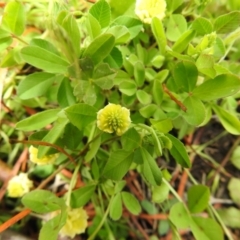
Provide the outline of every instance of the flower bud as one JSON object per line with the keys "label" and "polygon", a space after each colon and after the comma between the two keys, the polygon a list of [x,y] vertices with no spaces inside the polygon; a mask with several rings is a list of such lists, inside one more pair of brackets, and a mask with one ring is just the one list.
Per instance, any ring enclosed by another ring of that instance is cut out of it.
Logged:
{"label": "flower bud", "polygon": [[131,122],[130,115],[130,111],[126,108],[119,105],[109,103],[106,107],[97,112],[97,125],[99,129],[105,132],[111,133],[115,133],[119,136],[121,136],[129,127]]}
{"label": "flower bud", "polygon": [[74,238],[75,235],[78,234],[84,233],[86,228],[87,228],[88,223],[87,222],[88,216],[86,212],[83,208],[78,208],[74,209],[68,208],[67,211],[67,219],[65,225],[61,228],[60,233],[61,236],[68,236],[72,238]]}
{"label": "flower bud", "polygon": [[151,24],[152,18],[155,17],[159,18],[161,20],[165,17],[166,5],[166,1],[164,0],[138,0],[136,1],[135,12],[136,14],[140,19],[142,21],[145,23]]}
{"label": "flower bud", "polygon": [[28,179],[28,177],[26,173],[21,173],[18,175],[13,177],[8,183],[7,189],[8,193],[8,196],[14,198],[22,197],[24,194],[28,193],[33,186],[33,182],[32,181]]}
{"label": "flower bud", "polygon": [[30,157],[30,161],[39,165],[44,165],[54,163],[56,159],[57,159],[59,155],[58,153],[45,156],[41,158],[36,157],[38,156],[38,149],[32,146],[31,145],[29,149]]}

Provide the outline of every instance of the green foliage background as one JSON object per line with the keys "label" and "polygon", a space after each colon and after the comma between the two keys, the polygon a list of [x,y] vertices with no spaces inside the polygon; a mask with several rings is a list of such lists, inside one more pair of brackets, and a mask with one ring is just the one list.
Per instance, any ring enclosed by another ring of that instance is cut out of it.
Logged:
{"label": "green foliage background", "polygon": [[[144,180],[152,193],[152,201],[159,205],[168,200],[170,190],[178,201],[170,209],[168,225],[175,234],[175,239],[181,239],[176,229],[190,228],[196,239],[224,239],[224,234],[232,239],[224,223],[210,203],[210,189],[195,182],[188,192],[188,203],[184,204],[169,183],[169,173],[159,165],[159,156],[169,163],[169,154],[182,168],[189,168],[191,164],[187,151],[181,140],[187,135],[192,133],[196,127],[207,125],[211,119],[216,116],[228,133],[240,135],[239,115],[236,110],[240,87],[240,40],[240,10],[239,1],[167,0],[166,17],[161,21],[157,18],[153,18],[151,25],[143,24],[134,13],[135,1],[100,0],[94,4],[71,0],[68,5],[60,1],[8,1],[2,13],[3,17],[0,32],[1,65],[4,82],[2,98],[5,105],[14,112],[15,129],[3,124],[1,134],[3,141],[0,150],[3,156],[8,155],[8,164],[12,164],[23,145],[19,143],[15,145],[9,144],[9,139],[28,140],[30,145],[38,141],[39,157],[61,151],[60,157],[51,169],[47,165],[39,172],[30,163],[29,172],[39,177],[45,178],[55,172],[60,165],[67,164],[68,169],[76,173],[80,171],[86,185],[76,190],[70,189],[63,201],[51,193],[48,212],[59,209],[66,215],[66,204],[74,208],[82,207],[90,201],[94,203],[97,213],[92,226],[88,229],[89,239],[93,239],[97,234],[100,239],[114,239],[117,226],[109,219],[118,220],[122,217],[122,204],[133,214],[139,214],[142,208],[134,195],[126,191],[124,176],[131,170],[138,172]],[[96,125],[97,112],[110,102],[130,109],[132,124],[128,131],[120,137],[100,131]],[[22,204],[38,213],[46,212],[42,206],[48,190],[34,190],[23,197]],[[48,233],[52,232],[52,239],[56,239],[57,233],[66,220],[63,216],[57,228],[47,228]],[[37,113],[27,117],[24,107],[37,109]],[[196,214],[206,210],[210,213],[207,219]],[[9,115],[2,111],[1,118],[5,121],[9,120]],[[44,232],[48,225],[41,229],[40,240],[45,238]],[[73,164],[64,152],[72,156],[77,166]],[[71,179],[70,186],[74,186],[75,177]],[[58,205],[51,205],[51,201],[59,201]],[[44,128],[50,124],[51,128]]]}

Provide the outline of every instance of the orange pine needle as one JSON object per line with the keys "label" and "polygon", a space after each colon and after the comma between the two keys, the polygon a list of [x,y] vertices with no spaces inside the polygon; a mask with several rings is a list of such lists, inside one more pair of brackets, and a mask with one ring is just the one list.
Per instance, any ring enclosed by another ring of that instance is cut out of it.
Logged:
{"label": "orange pine needle", "polygon": [[181,198],[183,197],[185,188],[187,183],[188,177],[188,175],[186,171],[184,171],[182,175],[178,189],[178,194]]}
{"label": "orange pine needle", "polygon": [[25,217],[32,212],[31,211],[30,209],[24,209],[24,210],[17,214],[13,217],[5,222],[1,225],[0,226],[0,233],[4,231],[11,226],[20,220]]}

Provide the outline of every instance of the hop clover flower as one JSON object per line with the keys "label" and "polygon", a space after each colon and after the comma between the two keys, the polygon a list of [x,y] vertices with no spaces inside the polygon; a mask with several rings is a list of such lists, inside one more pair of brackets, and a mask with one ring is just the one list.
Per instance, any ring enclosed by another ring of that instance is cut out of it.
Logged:
{"label": "hop clover flower", "polygon": [[97,125],[99,129],[105,132],[111,133],[115,133],[119,136],[120,136],[128,129],[131,122],[130,115],[130,111],[126,108],[119,105],[109,103],[106,107],[97,112]]}
{"label": "hop clover flower", "polygon": [[140,19],[142,21],[145,23],[151,24],[152,18],[155,17],[159,18],[161,20],[165,17],[166,5],[166,1],[164,0],[137,0],[136,3],[135,9],[135,13]]}
{"label": "hop clover flower", "polygon": [[61,236],[68,236],[72,238],[77,234],[79,234],[85,232],[85,230],[88,224],[87,223],[88,216],[86,212],[83,208],[78,208],[74,209],[68,208],[67,211],[67,219],[65,225],[61,228],[60,233]]}
{"label": "hop clover flower", "polygon": [[8,183],[7,189],[8,193],[8,196],[11,197],[16,198],[21,197],[25,194],[28,193],[33,186],[33,182],[32,181],[28,179],[28,177],[26,173],[21,173],[18,175],[13,177]]}
{"label": "hop clover flower", "polygon": [[59,155],[58,153],[45,156],[41,158],[39,158],[37,157],[38,153],[38,149],[32,146],[31,145],[29,149],[30,157],[30,161],[39,165],[44,165],[54,163],[56,159],[57,159]]}

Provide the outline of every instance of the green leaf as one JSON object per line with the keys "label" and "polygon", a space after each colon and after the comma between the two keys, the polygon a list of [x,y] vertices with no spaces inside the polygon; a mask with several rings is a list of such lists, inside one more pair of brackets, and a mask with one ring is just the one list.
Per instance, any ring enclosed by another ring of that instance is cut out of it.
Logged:
{"label": "green leaf", "polygon": [[31,174],[40,178],[40,179],[44,179],[51,175],[55,171],[55,167],[51,164],[47,165],[39,165],[35,166],[32,172],[31,173]]}
{"label": "green leaf", "polygon": [[196,19],[195,19],[192,24],[192,29],[194,29],[195,30],[197,34],[201,35],[210,34],[212,31],[213,33],[213,26],[209,20],[205,18],[201,17],[200,17]]}
{"label": "green leaf", "polygon": [[116,47],[114,47],[110,53],[104,60],[104,62],[108,63],[111,68],[118,68],[118,69],[122,67],[123,63],[123,59],[121,51]]}
{"label": "green leaf", "polygon": [[62,11],[58,16],[57,21],[60,25],[65,31],[65,37],[66,37],[70,40],[71,48],[69,49],[73,49],[76,56],[78,57],[80,52],[80,33],[77,21],[76,20],[71,14],[66,11]]}
{"label": "green leaf", "polygon": [[50,240],[56,240],[59,234],[60,229],[65,225],[67,218],[67,212],[65,211],[61,211],[61,213],[55,217],[48,221],[44,224],[40,231],[39,238],[39,240],[43,240],[47,239]]}
{"label": "green leaf", "polygon": [[44,127],[53,122],[58,118],[57,113],[61,110],[57,109],[49,109],[51,110],[46,110],[42,112],[37,113],[27,118],[20,121],[16,124],[16,128],[23,131],[29,131],[38,130]]}
{"label": "green leaf", "polygon": [[105,33],[95,38],[86,49],[83,54],[83,57],[87,57],[91,58],[91,59],[95,65],[96,65],[109,55],[113,48],[114,47],[115,39],[113,35],[108,33]]}
{"label": "green leaf", "polygon": [[239,135],[240,133],[240,122],[238,118],[234,115],[224,109],[223,108],[216,105],[212,106],[212,107],[214,111],[217,115],[221,123],[226,130],[230,133],[234,135]]}
{"label": "green leaf", "polygon": [[122,145],[123,149],[127,151],[131,151],[139,147],[141,143],[141,138],[139,134],[135,129],[136,128],[130,128],[129,130],[122,135],[121,140]]}
{"label": "green leaf", "polygon": [[145,118],[149,118],[149,117],[153,116],[153,115],[156,111],[158,109],[157,105],[153,104],[149,104],[149,105],[142,107],[139,111],[141,115]]}
{"label": "green leaf", "polygon": [[132,15],[134,7],[135,7],[135,0],[124,0],[118,1],[114,0],[110,0],[108,1],[111,7],[112,17],[112,19],[114,19],[119,16],[126,15],[132,14],[130,15]]}
{"label": "green leaf", "polygon": [[68,78],[64,78],[61,83],[58,90],[57,97],[59,105],[63,108],[70,106],[76,103],[76,100],[74,95],[73,94],[73,89]]}
{"label": "green leaf", "polygon": [[93,39],[100,35],[101,31],[101,26],[97,19],[90,14],[87,14],[86,25],[87,31],[91,38],[92,39]]}
{"label": "green leaf", "polygon": [[10,31],[18,36],[19,36],[24,32],[26,21],[26,15],[24,7],[22,3],[15,1],[11,1],[7,3],[4,9],[3,19],[2,20],[3,24],[7,26],[10,30]]}
{"label": "green leaf", "polygon": [[151,215],[156,214],[160,211],[156,208],[156,204],[153,203],[149,201],[144,199],[144,200],[141,201],[142,208],[149,214]]}
{"label": "green leaf", "polygon": [[183,91],[190,92],[195,88],[198,76],[198,71],[196,66],[192,62],[184,61],[183,62],[177,63],[174,69],[173,70],[173,75],[175,82],[175,83],[178,87],[178,89]]}
{"label": "green leaf", "polygon": [[156,104],[160,106],[160,105],[162,102],[164,93],[161,82],[160,80],[156,78],[155,80],[154,78],[152,91],[153,99],[154,100]]}
{"label": "green leaf", "polygon": [[183,143],[179,140],[173,136],[169,134],[166,134],[167,137],[171,140],[173,145],[171,149],[170,148],[170,153],[174,158],[177,162],[179,164],[183,167],[189,168],[191,165],[190,160]]}
{"label": "green leaf", "polygon": [[173,126],[172,121],[171,119],[166,119],[160,120],[150,119],[150,121],[153,127],[159,131],[159,132],[163,133],[167,133],[172,130]]}
{"label": "green leaf", "polygon": [[98,162],[97,162],[96,158],[94,158],[91,165],[91,169],[92,175],[94,180],[99,180],[100,175],[100,171]]}
{"label": "green leaf", "polygon": [[119,193],[117,193],[114,197],[111,203],[110,204],[110,217],[114,220],[119,220],[122,215],[122,205],[121,194]]}
{"label": "green leaf", "polygon": [[78,101],[83,101],[84,103],[92,106],[96,103],[97,97],[96,92],[97,94],[96,89],[95,85],[94,85],[88,81],[85,81],[79,80],[79,83],[75,86],[74,91],[74,95],[80,100]]}
{"label": "green leaf", "polygon": [[94,64],[92,60],[88,57],[84,58],[82,58],[79,60],[79,64],[81,69],[81,79],[83,80],[87,80],[92,77],[92,76],[94,69]]}
{"label": "green leaf", "polygon": [[141,90],[137,90],[136,94],[137,98],[139,101],[141,103],[145,105],[150,104],[152,101],[152,96],[145,91],[140,89]]}
{"label": "green leaf", "polygon": [[178,40],[181,35],[187,30],[187,24],[186,20],[183,15],[179,14],[172,14],[169,19],[167,23],[167,28],[166,35],[168,39],[169,40],[174,42]]}
{"label": "green leaf", "polygon": [[141,21],[135,18],[133,18],[129,16],[121,16],[117,18],[116,18],[112,24],[113,25],[121,25],[127,27],[130,33],[131,37],[131,39],[135,38],[138,35],[142,28],[142,24]]}
{"label": "green leaf", "polygon": [[214,30],[218,33],[220,34],[224,34],[229,33],[234,31],[239,27],[240,17],[240,11],[234,11],[220,16],[215,20],[214,25]]}
{"label": "green leaf", "polygon": [[206,81],[202,84],[193,90],[192,95],[204,101],[209,101],[214,100],[232,95],[236,93],[240,90],[240,80],[237,76],[229,74],[221,74],[223,75],[219,75],[213,79]]}
{"label": "green leaf", "polygon": [[161,203],[168,199],[169,193],[169,189],[167,185],[163,182],[162,183],[160,186],[155,186],[152,191],[152,201],[156,203]]}
{"label": "green leaf", "polygon": [[122,179],[129,169],[132,163],[133,159],[133,151],[117,150],[111,153],[108,161],[103,171],[103,176],[104,176],[113,180],[114,180],[118,181]]}
{"label": "green leaf", "polygon": [[229,227],[234,228],[240,228],[240,223],[239,218],[240,220],[240,210],[238,208],[232,207],[228,207],[230,208],[222,208],[217,211],[224,224]]}
{"label": "green leaf", "polygon": [[141,211],[141,205],[140,205],[138,200],[130,193],[124,191],[124,192],[121,193],[122,199],[125,206],[128,210],[128,211],[134,215],[138,215]]}
{"label": "green leaf", "polygon": [[220,226],[215,220],[208,218],[196,217],[192,217],[192,221],[190,223],[190,227],[194,236],[196,239],[197,240],[210,240],[214,239],[223,240],[224,238],[223,232],[221,227]]}
{"label": "green leaf", "polygon": [[97,112],[95,108],[89,105],[81,103],[77,104],[76,104],[65,109],[65,112],[69,120],[73,125],[77,127],[81,130],[83,130],[86,126],[92,122],[97,119],[96,112]]}
{"label": "green leaf", "polygon": [[137,90],[137,88],[136,83],[132,80],[124,80],[126,81],[122,81],[119,86],[119,90],[124,94],[128,96],[131,96],[135,94]]}
{"label": "green leaf", "polygon": [[139,61],[137,61],[134,65],[134,76],[136,83],[138,87],[142,87],[144,83],[145,79],[145,69],[143,63]]}
{"label": "green leaf", "polygon": [[54,193],[44,190],[34,190],[26,194],[22,197],[21,201],[25,207],[29,208],[33,211],[39,213],[47,213],[61,209],[64,205],[65,207],[65,201],[62,199],[57,197]]}
{"label": "green leaf", "polygon": [[160,54],[164,55],[165,54],[165,50],[167,43],[166,35],[164,29],[162,22],[159,18],[155,17],[152,20],[151,25],[152,31],[156,40],[158,44],[158,47],[160,51]]}
{"label": "green leaf", "polygon": [[195,35],[195,31],[193,30],[188,30],[184,33],[180,36],[180,37],[175,43],[172,48],[173,51],[178,53],[182,53],[187,47],[190,42],[194,37]]}
{"label": "green leaf", "polygon": [[196,62],[196,65],[199,71],[207,76],[211,78],[214,78],[216,76],[216,72],[214,68],[215,64],[214,56],[205,54],[200,54]]}
{"label": "green leaf", "polygon": [[107,34],[108,33],[112,34],[115,38],[115,42],[116,46],[118,44],[124,44],[128,42],[130,38],[130,33],[128,29],[127,28],[127,27],[120,25],[116,25],[111,27],[107,30]]}
{"label": "green leaf", "polygon": [[2,29],[0,29],[0,51],[2,51],[6,48],[12,43],[13,39],[14,38],[12,38],[10,33]]}
{"label": "green leaf", "polygon": [[215,43],[213,47],[214,47],[214,57],[220,59],[225,55],[226,50],[224,41],[219,37],[217,37]]}
{"label": "green leaf", "polygon": [[140,148],[141,153],[143,160],[143,174],[147,181],[154,186],[159,185],[161,184],[162,180],[162,176],[161,171],[156,162],[150,154],[144,147]]}
{"label": "green leaf", "polygon": [[87,153],[85,156],[85,162],[90,162],[96,155],[96,154],[98,151],[100,147],[101,143],[101,136],[97,137],[92,143],[90,143],[88,152]]}
{"label": "green leaf", "polygon": [[116,182],[116,183],[114,187],[114,194],[120,193],[124,188],[126,185],[126,181],[124,180],[123,180]]}
{"label": "green leaf", "polygon": [[93,77],[92,81],[102,89],[108,89],[108,90],[112,88],[114,84],[113,81],[114,77],[115,77],[116,73],[115,71],[111,69],[107,63],[100,63],[94,70],[93,74],[92,78]]}
{"label": "green leaf", "polygon": [[187,209],[183,203],[180,202],[173,205],[170,210],[169,218],[172,223],[179,229],[184,229],[188,228],[192,220],[191,221],[191,217]]}
{"label": "green leaf", "polygon": [[[56,121],[54,126],[51,129],[45,136],[42,140],[44,142],[46,142],[54,144],[60,137],[64,131],[66,124],[67,126],[68,120],[65,116],[63,117],[58,117],[57,121]],[[44,156],[51,153],[48,153],[51,151],[51,147],[39,146],[38,151],[38,158],[42,158]]]}
{"label": "green leaf", "polygon": [[203,103],[197,98],[193,96],[189,96],[183,101],[183,105],[187,108],[186,112],[182,112],[182,114],[181,114],[186,121],[191,125],[196,126],[200,125],[204,120],[206,116],[205,107]]}
{"label": "green leaf", "polygon": [[70,123],[68,123],[65,128],[65,130],[63,135],[62,140],[65,144],[65,146],[69,149],[74,150],[78,147],[82,140],[83,136],[83,132],[81,131],[76,127]]}
{"label": "green leaf", "polygon": [[71,198],[71,202],[70,204],[72,208],[79,208],[85,205],[86,205],[93,195],[95,191],[96,187],[96,185],[94,184],[88,184],[84,186],[79,188],[76,190],[72,191]]}
{"label": "green leaf", "polygon": [[231,178],[228,184],[228,188],[230,196],[234,203],[236,203],[238,206],[240,203],[240,179],[236,178]]}
{"label": "green leaf", "polygon": [[33,46],[39,47],[53,53],[58,56],[60,56],[60,54],[54,45],[50,42],[44,39],[36,38],[35,38],[31,40],[30,45]]}
{"label": "green leaf", "polygon": [[109,4],[104,0],[101,0],[97,2],[90,8],[89,12],[97,19],[100,24],[102,28],[107,27],[109,25],[111,16],[111,12]]}
{"label": "green leaf", "polygon": [[16,57],[19,53],[19,49],[17,48],[12,49],[8,50],[8,52],[3,57],[1,61],[0,67],[3,68],[11,67],[17,65]]}
{"label": "green leaf", "polygon": [[9,46],[10,46],[13,40],[12,37],[8,36],[4,37],[0,37],[0,51],[3,51],[5,49]]}
{"label": "green leaf", "polygon": [[189,189],[187,194],[188,196],[188,206],[191,213],[198,213],[204,211],[208,206],[210,199],[210,192],[209,188],[203,185],[195,185],[190,188]]}
{"label": "green leaf", "polygon": [[66,73],[69,65],[69,63],[65,60],[53,52],[48,51],[47,49],[41,48],[37,46],[26,46],[28,47],[24,47],[21,51],[21,55],[24,61],[25,61],[30,64],[47,72],[54,73]]}
{"label": "green leaf", "polygon": [[166,0],[167,6],[168,11],[173,12],[182,5],[184,1],[182,0]]}

